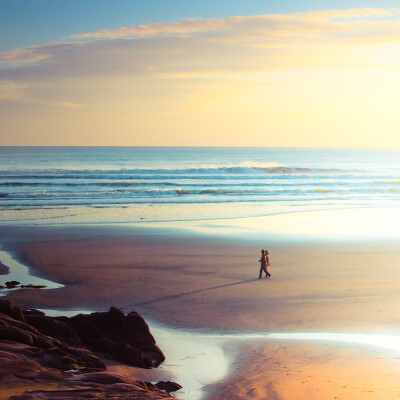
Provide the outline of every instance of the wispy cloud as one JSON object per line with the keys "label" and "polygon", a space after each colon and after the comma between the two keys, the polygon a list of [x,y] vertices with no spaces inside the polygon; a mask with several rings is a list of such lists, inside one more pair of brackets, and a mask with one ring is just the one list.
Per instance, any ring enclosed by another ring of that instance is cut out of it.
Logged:
{"label": "wispy cloud", "polygon": [[18,49],[0,54],[0,76],[4,79],[28,79],[43,76],[90,76],[115,74],[142,75],[196,73],[259,71],[304,67],[333,67],[354,65],[368,67],[368,57],[359,51],[362,46],[381,45],[400,42],[400,13],[398,9],[364,9],[337,10],[291,14],[283,14],[211,19],[189,19],[177,22],[153,24],[78,34],[72,37],[79,38],[81,42],[53,43],[34,46],[24,49]]}
{"label": "wispy cloud", "polygon": [[[331,30],[336,31],[346,29],[352,30],[359,29],[354,27],[354,19],[377,17],[386,17],[398,12],[395,10],[391,10],[368,8],[363,9],[335,10],[303,13],[287,14],[277,14],[253,16],[240,16],[227,18],[207,19],[198,18],[194,19],[185,19],[179,22],[163,23],[157,23],[127,27],[122,27],[117,29],[111,30],[106,29],[97,31],[71,35],[70,38],[75,39],[102,38],[119,38],[131,36],[136,37],[163,36],[173,36],[186,37],[195,33],[214,32],[243,32],[247,29],[254,27],[263,31],[275,31],[278,36],[297,35],[311,32],[317,30]],[[298,28],[307,28],[303,31]]]}
{"label": "wispy cloud", "polygon": [[[30,62],[44,60],[50,58],[54,55],[61,50],[65,50],[71,47],[72,44],[68,42],[59,42],[57,43],[51,43],[28,47],[23,49],[16,49],[6,52],[0,53],[0,63]],[[72,46],[76,46],[79,44],[75,43]]]}
{"label": "wispy cloud", "polygon": [[[366,9],[333,10],[303,13],[248,16],[212,19],[188,19],[176,22],[145,25],[78,34],[71,37],[74,41],[44,44],[6,52],[0,54],[0,80],[7,83],[0,87],[0,93],[3,99],[23,99],[23,93],[28,92],[31,97],[64,108],[77,108],[86,103],[98,93],[104,95],[102,85],[106,80],[116,94],[123,80],[144,78],[155,80],[190,80],[209,76],[216,80],[235,75],[306,69],[326,69],[361,70],[377,68],[395,69],[400,66],[400,57],[398,51],[400,44],[400,10],[394,9],[364,8]],[[84,93],[88,98],[81,99]]]}
{"label": "wispy cloud", "polygon": [[141,25],[129,27],[122,27],[117,29],[111,30],[106,29],[92,32],[70,35],[70,38],[75,39],[102,38],[120,38],[130,36],[142,37],[157,36],[168,36],[172,35],[175,36],[186,37],[191,34],[201,32],[219,31],[229,29],[230,21],[235,19],[231,18],[224,19],[187,19],[178,22],[164,23],[156,23],[145,25]]}

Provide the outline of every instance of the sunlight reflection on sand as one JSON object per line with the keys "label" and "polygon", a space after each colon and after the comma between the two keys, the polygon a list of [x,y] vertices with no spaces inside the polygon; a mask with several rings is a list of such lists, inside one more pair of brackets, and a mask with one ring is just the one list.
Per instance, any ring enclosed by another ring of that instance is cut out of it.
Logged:
{"label": "sunlight reflection on sand", "polygon": [[251,239],[262,234],[275,239],[286,239],[289,235],[291,239],[310,239],[329,240],[342,239],[354,241],[359,241],[365,239],[385,239],[400,238],[400,231],[398,227],[400,223],[400,208],[393,207],[389,208],[359,208],[297,212],[255,217],[206,221],[181,221],[165,223],[153,223],[152,226],[194,230],[206,234],[228,235],[232,236],[243,235]]}

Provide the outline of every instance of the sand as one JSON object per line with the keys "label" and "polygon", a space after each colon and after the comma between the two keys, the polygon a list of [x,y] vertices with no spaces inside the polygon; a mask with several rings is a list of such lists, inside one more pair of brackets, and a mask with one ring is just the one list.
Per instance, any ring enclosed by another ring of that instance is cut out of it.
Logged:
{"label": "sand", "polygon": [[297,400],[320,400],[324,399],[349,400],[365,400],[398,399],[400,392],[400,383],[398,379],[398,373],[400,366],[400,358],[367,347],[357,346],[347,346],[330,343],[316,343],[293,341],[269,341],[267,342],[255,342],[243,346],[236,360],[237,366],[231,377],[208,388],[209,398],[215,400],[262,399]]}
{"label": "sand", "polygon": [[140,232],[114,228],[48,228],[16,228],[8,234],[8,240],[4,246],[16,251],[42,276],[66,285],[62,289],[41,291],[20,291],[10,294],[9,298],[22,306],[45,308],[70,308],[103,310],[114,304],[126,312],[133,309],[153,320],[173,327],[225,331],[306,331],[395,332],[400,325],[400,314],[393,311],[400,302],[400,246],[396,243],[350,243],[304,244],[290,243],[273,245],[270,249],[272,280],[258,280],[259,264],[259,244],[238,243],[216,238],[167,236],[160,234],[152,236],[138,236]]}
{"label": "sand", "polygon": [[[257,237],[237,236],[176,229],[117,226],[26,227],[0,227],[2,249],[13,251],[31,266],[36,274],[67,285],[61,289],[12,292],[8,297],[20,306],[50,309],[54,308],[100,310],[116,305],[126,312],[135,310],[151,321],[175,328],[204,332],[228,333],[235,332],[319,332],[400,333],[400,317],[396,307],[400,302],[400,242],[397,238],[381,240],[303,240],[287,237],[276,240],[268,234]],[[238,345],[235,341],[225,345],[233,360],[231,377],[209,388],[207,399],[398,399],[400,387],[397,383],[400,355],[359,346],[320,343],[255,340]],[[257,280],[259,252],[266,242],[270,251],[272,279]]]}

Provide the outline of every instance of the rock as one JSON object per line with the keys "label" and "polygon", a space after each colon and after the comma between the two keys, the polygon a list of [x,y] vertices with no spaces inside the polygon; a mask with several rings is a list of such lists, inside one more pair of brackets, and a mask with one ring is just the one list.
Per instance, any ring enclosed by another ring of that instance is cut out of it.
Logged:
{"label": "rock", "polygon": [[161,381],[155,384],[155,386],[161,390],[163,390],[169,393],[172,392],[179,390],[183,387],[177,383],[169,381]]}
{"label": "rock", "polygon": [[34,288],[38,289],[45,288],[48,286],[42,285],[37,285],[29,284],[27,285],[21,285],[21,288]]}
{"label": "rock", "polygon": [[[49,317],[37,310],[25,310],[14,305],[10,301],[0,299],[0,398],[3,398],[1,388],[11,384],[34,389],[36,384],[43,386],[48,383],[49,390],[32,390],[9,398],[10,400],[99,398],[118,399],[174,399],[152,383],[133,380],[128,377],[106,372],[106,366],[94,352],[137,366],[150,367],[155,365],[165,358],[158,347],[145,322],[137,313],[131,313],[126,316],[118,309],[113,306],[107,313],[96,313],[69,318],[65,317]],[[178,390],[178,385],[168,381],[163,390],[170,391]]]}
{"label": "rock", "polygon": [[9,268],[5,266],[5,265],[0,262],[0,275],[5,275],[9,273]]}
{"label": "rock", "polygon": [[165,360],[165,356],[157,345],[154,338],[151,334],[147,324],[139,314],[132,312],[125,316],[117,307],[111,307],[108,312],[98,312],[90,314],[80,314],[71,318],[63,317],[50,317],[29,311],[24,315],[28,322],[42,333],[60,340],[71,346],[86,347],[92,351],[104,354],[109,358],[122,362],[129,365],[144,368],[156,367]]}
{"label": "rock", "polygon": [[[88,359],[82,348],[105,355],[110,358],[132,366],[147,368],[156,367],[166,359],[151,333],[148,326],[142,317],[137,312],[132,312],[125,316],[118,308],[112,306],[108,312],[98,312],[84,315],[80,314],[71,318],[65,317],[49,317],[37,310],[24,310],[17,307],[7,300],[0,300],[0,326],[0,339],[10,340],[29,345],[34,345],[43,349],[55,347],[71,355],[74,360],[78,357],[81,366],[91,368],[104,368],[94,359]],[[62,362],[58,356],[53,361],[49,361],[58,352],[52,352],[53,356],[47,355],[42,359],[51,364],[57,360],[63,365],[63,369],[73,362],[65,355],[67,362]],[[5,315],[15,321],[5,320]],[[81,348],[80,352],[76,352],[75,348]],[[57,338],[57,343],[53,340]]]}
{"label": "rock", "polygon": [[5,282],[5,284],[8,289],[12,289],[18,287],[16,286],[20,285],[20,282],[16,281],[9,281]]}
{"label": "rock", "polygon": [[[33,345],[33,338],[32,334],[23,330],[17,328],[17,327],[11,325],[8,325],[4,326],[0,326],[0,340],[6,340],[8,341],[20,343],[28,345]],[[2,323],[3,321],[0,320]]]}
{"label": "rock", "polygon": [[[38,363],[42,366],[62,370],[67,370],[76,369],[92,371],[104,370],[106,368],[104,363],[95,355],[88,350],[88,349],[70,346],[65,343],[42,333],[37,329],[25,320],[24,310],[17,307],[7,300],[0,300],[0,341],[8,341],[8,345],[12,344],[14,353],[23,354],[29,359]],[[1,342],[0,345],[0,350],[8,348]]]}
{"label": "rock", "polygon": [[22,312],[22,309],[13,305],[13,303],[7,300],[0,300],[0,314],[3,314],[20,321],[25,321],[25,318]]}
{"label": "rock", "polygon": [[174,400],[175,398],[160,390],[150,383],[142,384],[142,382],[136,382],[133,384],[124,384],[118,383],[105,385],[105,384],[76,383],[72,384],[68,382],[69,387],[65,387],[46,391],[40,390],[28,391],[21,395],[12,396],[7,400],[54,400],[58,399],[63,400],[86,399],[92,399],[101,398],[117,400],[123,399],[126,400],[143,400],[147,399],[158,400],[167,399]]}
{"label": "rock", "polygon": [[25,312],[24,315],[28,322],[33,326],[39,331],[46,335],[51,337],[56,338],[71,346],[78,347],[82,347],[84,343],[83,342],[72,327],[65,323],[63,317],[54,318],[48,317],[43,313],[39,312],[35,310],[30,310],[29,312]]}
{"label": "rock", "polygon": [[174,392],[175,392],[180,389],[182,389],[182,387],[179,383],[168,381],[159,381],[161,382],[157,382],[155,386],[162,390],[164,390],[169,393]]}

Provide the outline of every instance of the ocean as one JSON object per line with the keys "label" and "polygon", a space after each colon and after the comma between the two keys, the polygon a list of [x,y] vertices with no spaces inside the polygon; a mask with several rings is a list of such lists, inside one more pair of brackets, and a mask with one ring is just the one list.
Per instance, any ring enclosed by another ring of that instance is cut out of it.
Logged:
{"label": "ocean", "polygon": [[228,147],[224,148],[190,147],[0,147],[0,217],[3,222],[64,223],[94,223],[233,218],[310,210],[362,207],[380,207],[400,205],[400,150],[355,149],[273,148],[247,148]]}

